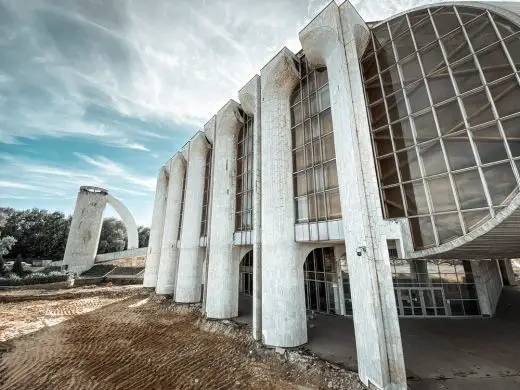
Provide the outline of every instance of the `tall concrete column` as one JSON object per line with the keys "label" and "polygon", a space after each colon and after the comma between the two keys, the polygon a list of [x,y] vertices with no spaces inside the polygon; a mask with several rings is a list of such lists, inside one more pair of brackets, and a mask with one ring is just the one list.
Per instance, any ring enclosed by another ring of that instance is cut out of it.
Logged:
{"label": "tall concrete column", "polygon": [[249,115],[253,117],[253,220],[253,301],[252,327],[253,337],[256,340],[262,340],[262,288],[261,273],[262,268],[261,223],[261,158],[262,154],[261,147],[261,113],[260,108],[261,104],[260,87],[260,77],[256,74],[239,92],[239,100],[244,111]]}
{"label": "tall concrete column", "polygon": [[516,279],[516,276],[514,272],[511,259],[502,259],[497,261],[499,261],[499,263],[501,272],[503,280],[503,281],[505,285],[514,286],[518,285],[518,283]]}
{"label": "tall concrete column", "polygon": [[63,261],[63,265],[67,266],[68,271],[74,272],[78,274],[87,270],[94,265],[100,237],[103,219],[103,214],[107,201],[107,194],[106,190],[100,189],[95,189],[91,190],[85,187],[81,187],[78,194],[67,241]]}
{"label": "tall concrete column", "polygon": [[211,188],[209,234],[210,238],[209,242],[208,271],[206,302],[206,314],[208,318],[222,319],[236,317],[238,313],[238,260],[234,258],[233,245],[235,201],[236,161],[237,154],[236,139],[239,122],[238,103],[231,99],[217,114],[217,121],[213,144],[213,166]]}
{"label": "tall concrete column", "polygon": [[298,346],[307,342],[306,308],[305,302],[303,266],[305,258],[301,256],[294,238],[294,225],[295,221],[292,167],[292,152],[290,106],[290,95],[300,80],[295,65],[296,57],[285,47],[261,70],[261,94],[262,108],[261,127],[262,131],[261,144],[262,155],[261,164],[261,186],[262,194],[261,205],[262,281],[262,334],[264,343],[271,346],[290,347]]}
{"label": "tall concrete column", "polygon": [[169,176],[169,181],[162,241],[160,259],[156,289],[156,294],[163,294],[174,295],[176,279],[178,260],[178,251],[177,244],[179,221],[181,212],[183,187],[185,167],[185,162],[181,152],[177,152],[168,163],[167,168]]}
{"label": "tall concrete column", "polygon": [[165,217],[166,204],[168,189],[168,179],[165,166],[163,166],[159,171],[157,180],[151,226],[143,282],[143,287],[148,288],[155,288],[157,283],[157,279],[159,268],[161,248]]}
{"label": "tall concrete column", "polygon": [[335,148],[340,151],[336,156],[346,250],[349,271],[358,362],[360,379],[367,386],[382,389],[406,389],[406,377],[400,331],[395,301],[386,239],[367,200],[373,190],[364,178],[366,161],[373,159],[369,136],[369,125],[364,98],[364,91],[358,57],[359,44],[369,33],[367,26],[348,2],[343,3],[341,13],[336,3],[332,2],[300,33],[300,41],[309,62],[316,67],[326,66],[328,71]]}
{"label": "tall concrete column", "polygon": [[201,301],[202,267],[202,262],[200,262],[199,253],[202,249],[199,245],[200,237],[200,228],[202,213],[206,159],[209,144],[204,133],[199,131],[189,142],[185,197],[180,244],[175,301],[181,303],[193,303]]}

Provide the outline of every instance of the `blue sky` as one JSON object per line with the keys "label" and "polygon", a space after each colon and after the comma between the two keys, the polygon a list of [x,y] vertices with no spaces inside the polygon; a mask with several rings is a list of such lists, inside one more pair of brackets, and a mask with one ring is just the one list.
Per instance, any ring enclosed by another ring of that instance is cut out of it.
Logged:
{"label": "blue sky", "polygon": [[[79,185],[98,185],[106,188],[127,205],[139,224],[150,225],[157,171],[228,99],[235,98],[238,90],[284,45],[295,51],[299,49],[297,33],[329,1],[315,0],[214,0],[47,0],[0,0],[0,180],[0,206],[22,209],[35,207],[72,213]],[[417,0],[384,2],[358,0],[360,13],[367,20],[377,20],[417,4]]]}

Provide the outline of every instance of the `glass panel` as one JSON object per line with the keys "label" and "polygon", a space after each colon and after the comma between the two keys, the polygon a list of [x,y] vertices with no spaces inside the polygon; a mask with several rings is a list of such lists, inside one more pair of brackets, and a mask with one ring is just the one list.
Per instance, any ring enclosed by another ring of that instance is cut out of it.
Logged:
{"label": "glass panel", "polygon": [[304,148],[300,148],[293,152],[293,169],[295,172],[304,169],[305,167]]}
{"label": "glass panel", "polygon": [[328,163],[323,166],[325,177],[325,188],[328,189],[336,188],[339,185],[338,180],[336,163],[337,162],[333,161],[329,163]]}
{"label": "glass panel", "polygon": [[464,126],[464,122],[457,99],[436,108],[437,118],[439,125],[440,130],[442,135],[446,135],[462,129]]}
{"label": "glass panel", "polygon": [[439,235],[439,240],[441,244],[454,239],[462,236],[462,229],[460,225],[459,216],[456,212],[452,214],[444,214],[435,216],[435,226],[437,227],[437,231]]}
{"label": "glass panel", "polygon": [[372,126],[375,129],[388,124],[385,105],[383,101],[381,101],[381,102],[370,107],[371,120]]}
{"label": "glass panel", "polygon": [[296,218],[297,222],[304,222],[308,220],[308,204],[307,197],[302,197],[304,198],[297,198],[296,201]]}
{"label": "glass panel", "polygon": [[[365,85],[365,89],[369,104],[371,104],[382,99],[383,96],[380,81],[378,76],[374,83]],[[329,100],[330,98],[330,93],[329,95]]]}
{"label": "glass panel", "polygon": [[408,24],[405,16],[401,16],[392,20],[389,22],[389,26],[391,33],[393,39],[394,39],[404,32],[408,30]]}
{"label": "glass panel", "polygon": [[310,95],[309,101],[310,99],[310,114],[311,116],[315,115],[318,111],[318,100],[315,92],[314,94]]}
{"label": "glass panel", "polygon": [[404,100],[404,96],[402,91],[398,91],[397,93],[387,98],[388,113],[391,121],[396,121],[408,115],[405,102]]}
{"label": "glass panel", "polygon": [[314,177],[313,169],[310,169],[306,171],[307,177],[307,183],[308,193],[313,193],[314,191]]}
{"label": "glass panel", "polygon": [[429,143],[420,147],[419,151],[422,158],[426,176],[429,176],[447,172],[447,169],[441,147],[439,140],[434,142]]}
{"label": "glass panel", "polygon": [[396,65],[387,70],[381,73],[381,77],[383,84],[384,91],[387,96],[400,89],[401,87],[399,74]]}
{"label": "glass panel", "polygon": [[381,45],[382,45],[386,44],[384,43],[390,40],[390,35],[388,29],[387,24],[385,23],[373,30],[375,41]]}
{"label": "glass panel", "polygon": [[331,116],[331,112],[330,108],[321,113],[319,116],[320,117],[321,129],[322,134],[326,134],[332,132],[333,130],[332,120]]}
{"label": "glass panel", "polygon": [[406,31],[406,32],[395,39],[394,43],[399,59],[402,59],[411,54],[415,51],[415,50],[410,31]]}
{"label": "glass panel", "polygon": [[422,78],[422,74],[420,66],[416,55],[409,57],[405,62],[401,64],[404,86],[410,83],[418,80]]}
{"label": "glass panel", "polygon": [[432,42],[436,39],[435,32],[432,25],[428,19],[427,21],[413,27],[412,28],[417,46],[419,50],[423,47]]}
{"label": "glass panel", "polygon": [[428,77],[427,79],[433,103],[436,104],[455,96],[455,92],[448,72],[446,71],[440,71]]}
{"label": "glass panel", "polygon": [[507,200],[510,201],[510,197],[514,191],[516,194],[516,187],[517,189],[516,181],[510,163],[506,163],[484,168],[483,167],[484,176],[486,180],[489,192],[494,206],[498,206],[502,204]]}
{"label": "glass panel", "polygon": [[378,51],[376,55],[377,55],[377,59],[379,63],[380,69],[382,71],[394,65],[396,61],[395,58],[392,46],[389,42],[388,44]]}
{"label": "glass panel", "polygon": [[507,154],[504,146],[504,142],[500,134],[496,124],[494,124],[486,128],[477,130],[472,132],[474,142],[476,145],[482,164],[503,160],[507,159]]}
{"label": "glass panel", "polygon": [[303,120],[304,120],[310,117],[309,106],[309,100],[310,99],[306,98],[302,101],[303,115]]}
{"label": "glass panel", "polygon": [[322,193],[318,193],[320,194],[316,194],[316,200],[318,216],[318,220],[321,221],[326,220],[326,216],[325,199],[325,195]]}
{"label": "glass panel", "polygon": [[308,216],[308,220],[311,222],[316,222],[316,203],[315,196],[313,195],[309,195],[308,198],[308,211],[309,215]]}
{"label": "glass panel", "polygon": [[406,93],[408,98],[412,113],[417,112],[429,106],[430,106],[429,99],[427,94],[426,87],[424,81],[421,81],[418,83],[410,86],[406,88]]}
{"label": "glass panel", "polygon": [[321,68],[323,69],[316,69],[315,71],[317,86],[317,88],[320,88],[328,82],[328,76],[326,68]]}
{"label": "glass panel", "polygon": [[301,91],[298,83],[298,85],[294,90],[291,96],[291,105],[292,105],[296,103],[301,101]]}
{"label": "glass panel", "polygon": [[520,112],[520,87],[516,79],[512,77],[501,83],[490,88],[491,93],[497,110],[500,118],[502,117]]}
{"label": "glass panel", "polygon": [[514,33],[518,31],[518,27],[516,26],[508,20],[496,14],[493,14],[493,18],[502,38],[505,38]]}
{"label": "glass panel", "polygon": [[516,65],[517,71],[520,70],[520,36],[518,35],[517,35],[506,41],[506,45],[509,53],[515,65]]}
{"label": "glass panel", "polygon": [[320,133],[319,118],[321,115],[320,116],[316,116],[311,119],[311,128],[312,138],[316,138],[320,136]]}
{"label": "glass panel", "polygon": [[[301,147],[304,143],[303,125],[298,125],[297,127],[292,130],[293,138],[293,148]],[[242,153],[240,151],[240,145],[239,148],[239,153],[238,151],[239,157]],[[241,145],[243,144],[238,144]]]}
{"label": "glass panel", "polygon": [[446,34],[459,26],[460,24],[456,16],[452,7],[443,7],[442,9],[432,15],[435,24],[440,37]]}
{"label": "glass panel", "polygon": [[291,123],[294,125],[300,123],[302,120],[302,114],[301,103],[296,104],[292,109],[291,107]]}
{"label": "glass panel", "polygon": [[455,199],[452,190],[449,178],[448,176],[443,176],[443,177],[432,179],[427,180],[428,184],[433,205],[434,212],[456,211]]}
{"label": "glass panel", "polygon": [[384,129],[384,130],[373,133],[376,150],[378,156],[386,155],[394,151],[393,150],[390,136],[390,132],[388,128]]}
{"label": "glass panel", "polygon": [[507,120],[502,121],[502,125],[507,139],[512,156],[516,157],[520,156],[520,116]]}
{"label": "glass panel", "polygon": [[328,134],[330,135],[327,135],[322,138],[323,152],[323,160],[326,161],[335,158],[335,152],[334,139],[333,134]]}
{"label": "glass panel", "polygon": [[435,244],[435,239],[432,225],[430,217],[420,217],[418,218],[413,218],[409,219],[410,226],[415,249],[425,248],[431,246]]}
{"label": "glass panel", "polygon": [[417,155],[415,149],[408,149],[408,150],[401,152],[397,154],[401,176],[401,181],[410,181],[421,177],[420,171],[417,159]]}
{"label": "glass panel", "polygon": [[341,213],[341,208],[339,190],[332,190],[334,191],[330,191],[326,192],[327,205],[328,213],[328,219],[336,219],[341,218],[342,214]]}
{"label": "glass panel", "polygon": [[487,203],[479,174],[477,170],[473,170],[453,175],[461,209],[469,209],[487,207]]}
{"label": "glass panel", "polygon": [[389,185],[394,184],[398,182],[398,178],[396,166],[393,154],[392,156],[380,159],[379,160],[380,169],[381,175],[381,180],[384,185]]}
{"label": "glass panel", "polygon": [[312,143],[309,143],[304,146],[305,151],[306,161],[305,168],[313,167],[314,163],[312,151]]}
{"label": "glass panel", "polygon": [[322,191],[325,189],[325,185],[323,169],[321,166],[314,168],[315,184],[315,191]]}
{"label": "glass panel", "polygon": [[307,194],[306,174],[307,173],[304,172],[297,174],[294,177],[295,196],[299,196]]}
{"label": "glass panel", "polygon": [[473,19],[477,16],[483,14],[483,10],[474,8],[457,6],[457,10],[460,17],[463,23],[466,23]]}
{"label": "glass panel", "polygon": [[462,213],[463,218],[466,226],[467,232],[475,229],[490,219],[490,215],[488,210],[481,210],[479,211],[471,211]]}
{"label": "glass panel", "polygon": [[435,123],[432,112],[429,111],[425,113],[415,117],[413,119],[415,126],[417,137],[417,144],[438,137],[438,135]]}
{"label": "glass panel", "polygon": [[429,211],[423,184],[420,180],[416,182],[408,183],[403,185],[404,193],[406,198],[407,206],[407,210],[409,215],[418,215],[425,214],[429,213]]}
{"label": "glass panel", "polygon": [[401,191],[399,186],[393,187],[384,189],[384,201],[386,208],[387,212],[387,216],[390,218],[404,217],[405,215],[402,197]]}
{"label": "glass panel", "polygon": [[443,138],[443,140],[449,163],[452,170],[456,170],[476,166],[476,163],[472,148],[469,142],[469,139],[465,131],[464,133]]}
{"label": "glass panel", "polygon": [[468,121],[471,126],[474,126],[493,120],[494,118],[486,93],[483,90],[464,98],[463,99],[464,106],[468,117]]}
{"label": "glass panel", "polygon": [[446,67],[441,49],[438,43],[434,43],[436,44],[431,45],[425,50],[420,52],[420,56],[425,74],[428,75],[433,72],[441,69]]}
{"label": "glass panel", "polygon": [[327,108],[330,107],[330,96],[329,89],[328,85],[318,91],[319,97],[319,101],[320,105],[319,106],[319,110],[322,111]]}
{"label": "glass panel", "polygon": [[497,41],[498,39],[489,19],[485,13],[484,15],[475,20],[465,27],[468,36],[475,52]]}
{"label": "glass panel", "polygon": [[501,45],[498,44],[482,53],[477,54],[478,59],[486,80],[487,82],[491,82],[497,79],[504,77],[513,73],[513,70],[506,57]]}
{"label": "glass panel", "polygon": [[429,19],[429,14],[427,10],[423,9],[424,10],[415,11],[408,14],[409,20],[412,27],[419,24],[422,21],[428,24],[430,24]]}
{"label": "glass panel", "polygon": [[482,86],[479,73],[473,58],[470,58],[454,66],[453,67],[453,75],[455,79],[460,93],[466,92]]}
{"label": "glass panel", "polygon": [[460,28],[450,34],[442,38],[441,40],[445,48],[447,54],[447,58],[449,63],[453,63],[458,60],[470,55],[470,51],[465,36]]}
{"label": "glass panel", "polygon": [[313,163],[316,164],[320,163],[322,161],[322,157],[320,140],[318,139],[316,140],[314,140],[312,144],[313,146]]}
{"label": "glass panel", "polygon": [[410,120],[407,118],[399,122],[392,125],[392,130],[394,142],[396,149],[399,150],[404,148],[410,146],[414,145],[413,135],[410,123]]}

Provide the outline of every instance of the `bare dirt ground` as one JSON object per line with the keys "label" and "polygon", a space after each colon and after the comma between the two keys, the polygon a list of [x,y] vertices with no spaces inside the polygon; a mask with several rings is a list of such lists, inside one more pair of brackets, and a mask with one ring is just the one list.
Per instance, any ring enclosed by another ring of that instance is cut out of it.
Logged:
{"label": "bare dirt ground", "polygon": [[[312,389],[325,388],[362,389],[356,374],[337,369],[321,361],[293,353],[283,356],[256,346],[249,337],[250,331],[235,325],[202,320],[199,315],[191,310],[171,308],[170,302],[153,297],[134,287],[99,288],[95,296],[90,295],[95,289],[73,289],[77,297],[62,299],[58,296],[44,300],[29,300],[30,295],[25,294],[25,300],[13,303],[1,293],[0,310],[0,389],[200,389]],[[35,324],[38,320],[44,323],[41,330],[18,337],[26,332],[26,324]],[[62,316],[70,319],[53,326],[45,322]],[[21,293],[12,293],[11,299],[19,299]]]}

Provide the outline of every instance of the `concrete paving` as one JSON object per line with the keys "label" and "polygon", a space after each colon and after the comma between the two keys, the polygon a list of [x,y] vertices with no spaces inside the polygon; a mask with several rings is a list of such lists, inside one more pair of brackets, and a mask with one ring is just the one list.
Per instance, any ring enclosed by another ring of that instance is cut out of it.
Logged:
{"label": "concrete paving", "polygon": [[[520,287],[504,287],[495,319],[400,319],[403,347],[409,387],[413,390],[431,390],[438,389],[461,390],[497,389],[504,390],[520,389]],[[309,343],[304,346],[320,357],[357,371],[356,352],[352,318],[323,315],[317,315],[315,319],[308,320],[308,329]],[[250,323],[250,298],[241,296],[237,321]]]}

